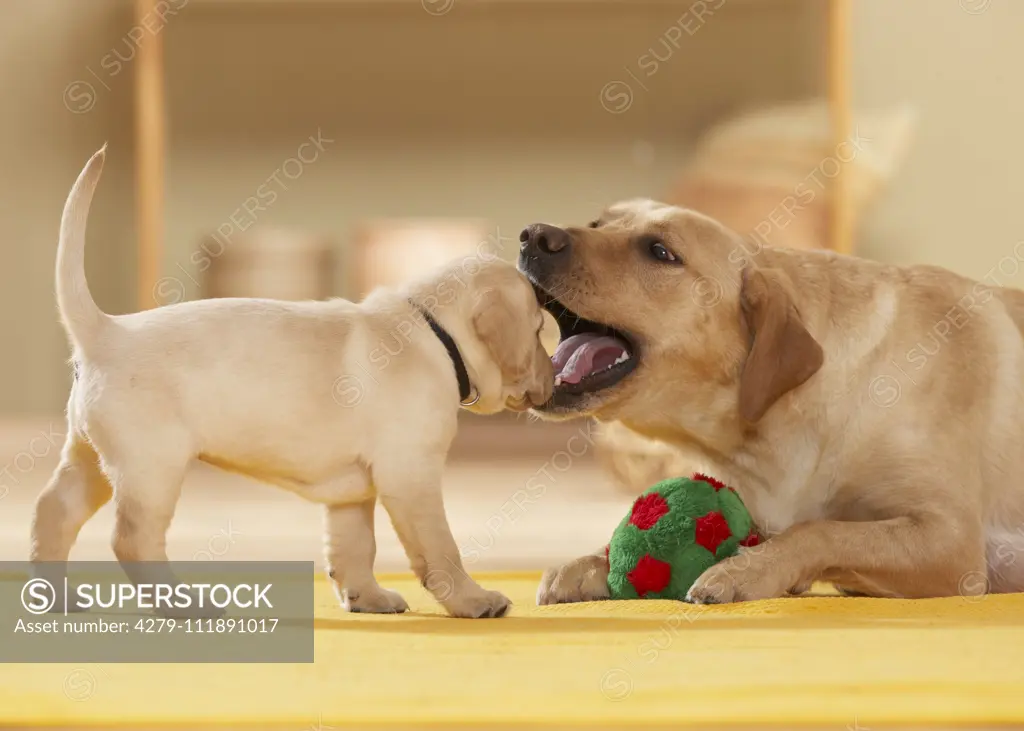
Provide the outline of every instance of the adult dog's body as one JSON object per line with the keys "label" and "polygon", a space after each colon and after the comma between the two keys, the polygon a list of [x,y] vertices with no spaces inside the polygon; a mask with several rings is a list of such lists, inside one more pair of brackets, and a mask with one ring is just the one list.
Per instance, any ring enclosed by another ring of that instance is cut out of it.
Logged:
{"label": "adult dog's body", "polygon": [[459,552],[447,524],[441,496],[441,473],[456,427],[460,395],[451,355],[424,317],[427,311],[455,342],[478,398],[472,410],[487,413],[544,402],[551,393],[551,365],[537,335],[543,319],[528,282],[509,264],[471,260],[399,291],[379,290],[363,301],[289,302],[252,299],[200,300],[113,318],[101,312],[89,293],[84,270],[85,222],[104,158],[103,149],[91,158],[73,187],[64,210],[57,260],[57,300],[73,349],[76,377],[68,405],[69,432],[59,467],[38,501],[32,531],[32,562],[64,562],[81,527],[112,495],[117,506],[113,550],[135,581],[139,562],[166,562],[165,540],[188,465],[196,458],[273,483],[326,506],[327,561],[342,602],[354,611],[395,612],[407,608],[403,599],[375,582],[373,516],[377,497],[387,509],[417,575],[453,615],[468,617],[501,616],[509,605],[504,595],[481,588],[462,571]]}
{"label": "adult dog's body", "polygon": [[[690,592],[694,602],[764,599],[804,590],[815,580],[830,581],[850,592],[881,596],[922,597],[1024,589],[1024,293],[976,282],[934,267],[901,268],[830,253],[758,248],[704,216],[646,200],[614,205],[589,227],[561,229],[537,223],[524,231],[520,264],[567,335],[594,340],[591,330],[625,345],[629,359],[593,375],[563,361],[590,361],[592,357],[555,356],[556,389],[541,415],[558,418],[589,414],[693,452],[738,491],[769,541],[707,570]],[[541,604],[607,597],[604,551],[547,572],[538,593]]]}

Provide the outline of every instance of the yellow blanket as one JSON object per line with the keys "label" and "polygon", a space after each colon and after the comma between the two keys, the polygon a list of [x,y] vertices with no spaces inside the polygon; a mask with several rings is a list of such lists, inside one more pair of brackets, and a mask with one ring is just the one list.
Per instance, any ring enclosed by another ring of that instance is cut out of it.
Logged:
{"label": "yellow blanket", "polygon": [[488,587],[502,590],[516,602],[512,616],[495,620],[455,620],[443,617],[431,598],[409,577],[384,577],[383,583],[402,592],[415,611],[403,616],[345,615],[326,584],[317,584],[316,663],[307,665],[8,665],[0,668],[0,721],[11,725],[166,726],[254,725],[319,731],[347,727],[512,727],[530,724],[587,728],[645,726],[780,725],[867,729],[889,724],[1024,723],[1024,595],[913,601],[827,597],[791,599],[716,607],[697,607],[665,601],[610,602],[538,608],[533,604],[537,575],[503,573],[477,577]]}

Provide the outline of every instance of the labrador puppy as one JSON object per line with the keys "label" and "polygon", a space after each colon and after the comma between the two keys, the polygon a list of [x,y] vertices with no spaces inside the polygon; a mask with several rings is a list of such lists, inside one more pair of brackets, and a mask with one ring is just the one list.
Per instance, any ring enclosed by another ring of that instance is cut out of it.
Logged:
{"label": "labrador puppy", "polygon": [[166,536],[189,464],[195,458],[272,483],[325,506],[327,567],[342,602],[351,611],[393,613],[408,608],[401,596],[378,585],[373,575],[375,503],[380,499],[391,518],[416,575],[454,617],[496,617],[506,613],[510,601],[500,593],[483,589],[465,573],[442,506],[441,481],[447,452],[455,434],[460,403],[480,414],[533,406],[549,400],[553,379],[551,362],[538,337],[544,319],[529,282],[509,263],[468,259],[397,291],[378,290],[358,304],[342,300],[295,302],[254,299],[214,299],[183,303],[123,316],[103,314],[89,292],[84,269],[85,223],[106,153],[101,149],[87,164],[70,193],[63,214],[57,258],[56,293],[61,319],[71,342],[76,376],[67,407],[68,435],[59,466],[36,504],[31,543],[32,562],[64,562],[82,525],[112,496],[117,510],[112,550],[127,569],[139,570],[137,562],[166,562]]}
{"label": "labrador puppy", "polygon": [[[738,491],[768,541],[709,569],[690,590],[691,601],[706,603],[763,599],[801,592],[820,579],[852,593],[892,597],[926,597],[1024,590],[1024,293],[925,266],[901,268],[828,252],[762,248],[696,212],[643,200],[615,204],[586,226],[562,228],[537,223],[523,231],[519,264],[560,326],[562,339],[553,358],[556,375],[554,396],[536,411],[547,418],[598,417],[693,454]],[[603,550],[546,573],[537,598],[541,604],[607,598],[607,567]]]}

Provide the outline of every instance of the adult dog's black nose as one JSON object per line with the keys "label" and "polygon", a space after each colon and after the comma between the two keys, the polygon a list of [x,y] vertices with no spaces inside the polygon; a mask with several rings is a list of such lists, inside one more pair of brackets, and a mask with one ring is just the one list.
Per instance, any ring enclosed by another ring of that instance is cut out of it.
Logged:
{"label": "adult dog's black nose", "polygon": [[536,223],[526,227],[520,234],[521,253],[536,256],[554,255],[568,252],[571,245],[571,239],[568,233],[562,229],[547,224]]}

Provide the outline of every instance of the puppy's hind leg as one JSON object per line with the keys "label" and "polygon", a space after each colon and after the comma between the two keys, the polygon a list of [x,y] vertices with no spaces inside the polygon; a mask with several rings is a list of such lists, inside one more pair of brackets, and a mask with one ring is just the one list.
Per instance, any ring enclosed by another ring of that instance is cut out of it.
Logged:
{"label": "puppy's hind leg", "polygon": [[326,550],[329,574],[341,602],[346,609],[353,612],[380,613],[400,613],[408,610],[408,605],[399,593],[380,587],[372,573],[376,550],[374,530],[374,511],[377,500],[373,496],[368,500],[351,504],[327,506],[325,519],[326,533]]}
{"label": "puppy's hind leg", "polygon": [[[37,499],[31,526],[30,555],[34,577],[47,580],[53,588],[63,594],[64,581],[67,576],[67,564],[70,551],[82,527],[112,496],[112,487],[100,468],[97,455],[90,445],[71,429],[66,439],[59,464],[47,485]],[[55,608],[64,606],[64,599],[57,597],[54,602]]]}
{"label": "puppy's hind leg", "polygon": [[[122,429],[115,438],[97,444],[105,471],[114,486],[115,524],[112,540],[113,551],[129,579],[136,584],[165,584],[176,586],[181,583],[169,566],[166,548],[166,535],[175,512],[185,474],[194,453],[186,432],[166,427],[157,433],[136,434]],[[223,613],[200,607],[198,600],[194,595],[191,605],[183,612],[161,608],[163,614],[171,616],[215,616]]]}
{"label": "puppy's hind leg", "polygon": [[112,497],[112,487],[99,466],[98,456],[89,444],[70,430],[62,451],[60,462],[47,485],[37,498],[31,529],[30,562],[67,562],[71,548],[84,524]]}

